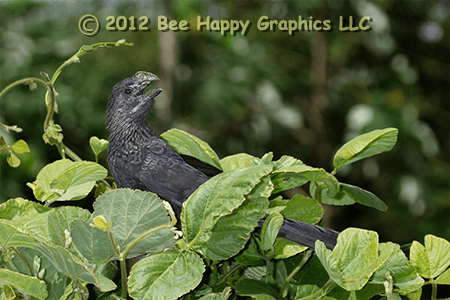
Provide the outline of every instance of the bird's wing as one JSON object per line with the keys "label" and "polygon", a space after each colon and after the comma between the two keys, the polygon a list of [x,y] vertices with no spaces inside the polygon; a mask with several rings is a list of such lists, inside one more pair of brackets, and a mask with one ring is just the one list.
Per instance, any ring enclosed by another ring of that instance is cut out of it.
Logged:
{"label": "bird's wing", "polygon": [[218,174],[222,173],[222,171],[215,167],[203,161],[191,156],[187,155],[180,154],[180,155],[187,163],[203,173],[209,177],[212,177]]}
{"label": "bird's wing", "polygon": [[181,203],[187,199],[200,185],[210,178],[184,161],[176,151],[161,138],[155,137],[141,149],[142,164],[138,173],[139,179],[143,189],[150,191],[155,193],[165,200],[169,201],[174,206],[181,206]]}

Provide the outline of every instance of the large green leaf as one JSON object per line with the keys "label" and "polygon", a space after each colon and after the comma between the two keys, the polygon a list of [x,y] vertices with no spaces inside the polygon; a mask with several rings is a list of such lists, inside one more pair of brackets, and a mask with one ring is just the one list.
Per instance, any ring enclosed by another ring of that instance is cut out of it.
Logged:
{"label": "large green leaf", "polygon": [[219,158],[212,148],[205,142],[194,136],[188,133],[178,129],[171,129],[160,135],[179,153],[186,155],[192,156],[204,162],[217,167],[217,168],[221,169]]}
{"label": "large green leaf", "polygon": [[301,186],[308,182],[308,179],[300,173],[298,173],[296,169],[292,169],[293,167],[298,166],[306,166],[303,162],[293,157],[289,156],[283,156],[278,160],[273,163],[273,171],[271,175],[271,179],[274,185],[274,193],[278,193],[285,190]]}
{"label": "large green leaf", "polygon": [[386,211],[387,207],[385,203],[372,193],[356,186],[351,185],[343,183],[339,183],[339,191],[333,196],[329,195],[326,190],[317,190],[317,185],[311,184],[310,187],[310,193],[320,202],[325,204],[334,205],[348,205],[356,203],[375,208],[381,211]]}
{"label": "large green leaf", "polygon": [[73,220],[77,218],[87,221],[91,215],[89,211],[79,207],[67,206],[63,206],[54,209],[47,213],[48,230],[49,238],[50,242],[54,245],[59,245],[63,247],[67,246],[67,234],[70,229],[70,225]]}
{"label": "large green leaf", "polygon": [[311,198],[307,198],[297,193],[291,200],[287,201],[285,208],[280,212],[284,217],[313,224],[317,223],[322,219],[323,209],[320,205],[316,200]]}
{"label": "large green leaf", "polygon": [[[91,262],[97,265],[110,259],[114,257],[115,253],[113,245],[109,237],[108,231],[107,233],[98,228],[83,220],[76,219],[71,223],[71,227],[70,231],[73,243],[78,250]],[[115,259],[119,259],[116,256]]]}
{"label": "large green leaf", "polygon": [[272,165],[257,165],[242,169],[226,171],[212,178],[203,184],[189,197],[185,203],[181,214],[181,218],[184,238],[187,244],[188,244],[196,237],[200,230],[204,231],[212,229],[219,216],[223,216],[229,214],[243,203],[245,199],[245,195],[251,192],[256,185],[260,182],[262,177],[266,176],[272,169]]}
{"label": "large green leaf", "polygon": [[349,228],[339,234],[337,244],[333,251],[327,249],[322,241],[317,240],[315,246],[316,253],[331,279],[342,288],[348,291],[355,290],[359,290],[366,284],[373,273],[381,267],[395,250],[398,245],[392,243],[388,243],[384,246],[378,248],[378,236],[376,232],[353,228]]}
{"label": "large green leaf", "polygon": [[5,269],[0,269],[0,286],[6,285],[10,285],[16,289],[20,292],[24,294],[32,296],[38,299],[46,299],[48,295],[45,282],[35,277],[26,275],[9,270]]}
{"label": "large green leaf", "polygon": [[23,230],[15,226],[9,225],[10,224],[5,224],[4,220],[0,220],[0,247],[4,248],[13,247],[32,247],[40,244],[29,234],[23,231]]}
{"label": "large green leaf", "polygon": [[32,190],[37,200],[44,201],[57,201],[78,200],[83,198],[91,191],[94,186],[96,181],[100,180],[106,177],[107,171],[104,167],[94,162],[83,161],[79,162],[73,162],[67,159],[63,159],[54,162],[44,167],[37,176],[36,181],[27,184]]}
{"label": "large green leaf", "polygon": [[259,158],[253,156],[246,153],[241,153],[233,155],[232,155],[225,157],[219,161],[221,165],[223,171],[226,171],[234,169],[240,169],[244,168],[249,167],[259,161]]}
{"label": "large green leaf", "polygon": [[168,250],[164,252],[151,254],[134,265],[130,274],[128,284],[130,297],[141,300],[154,299],[176,299],[194,289],[200,282],[205,271],[205,267],[202,260],[196,253],[188,251],[172,250]]}
{"label": "large green leaf", "polygon": [[255,199],[247,200],[230,214],[219,218],[217,222],[212,229],[201,233],[196,242],[193,248],[212,260],[225,260],[235,255],[243,249],[249,238],[251,233],[257,225],[258,221],[264,216],[264,210],[268,204],[267,198],[262,197]]}
{"label": "large green leaf", "polygon": [[[389,272],[393,279],[394,291],[400,294],[405,295],[410,293],[418,289],[423,285],[424,281],[419,275],[414,267],[410,265],[404,253],[400,250],[400,246],[396,244],[394,252],[388,259],[383,266],[376,271],[370,281],[370,283],[375,284],[383,285],[386,280],[386,271],[390,271]],[[379,244],[379,248],[384,247],[389,247],[389,244]]]}
{"label": "large green leaf", "polygon": [[99,275],[95,275],[93,271],[79,259],[66,249],[60,246],[54,246],[43,243],[34,248],[44,257],[60,272],[77,282],[83,282],[95,284],[101,291],[105,292],[113,290],[117,287],[114,282],[107,278]]}
{"label": "large green leaf", "polygon": [[18,227],[25,228],[27,224],[39,215],[48,211],[52,209],[38,203],[21,198],[14,198],[16,199],[11,199],[4,203],[0,204],[0,219],[4,220],[6,224],[15,225]]}
{"label": "large green leaf", "polygon": [[2,223],[9,225],[42,240],[49,241],[48,232],[47,213],[53,209],[44,206],[38,203],[20,198],[14,198],[16,199],[11,199],[0,205],[0,218]]}
{"label": "large green leaf", "polygon": [[397,140],[398,133],[398,129],[394,128],[388,128],[381,130],[375,130],[357,137],[343,145],[336,153],[333,162],[334,169],[338,169],[345,165],[386,151],[390,151],[394,146]]}
{"label": "large green leaf", "polygon": [[[94,207],[94,211],[92,215],[92,219],[101,216],[108,222],[112,222],[112,232],[116,245],[120,247],[120,251],[124,252],[127,247],[137,238],[142,234],[156,227],[169,223],[170,221],[167,211],[161,199],[155,194],[138,190],[124,189],[117,189],[107,192],[95,200]],[[170,229],[163,229],[155,232],[135,245],[129,253],[128,258],[141,254],[166,248],[171,247],[175,244],[174,235]]]}
{"label": "large green leaf", "polygon": [[318,187],[320,191],[325,191],[330,197],[336,194],[339,188],[339,183],[335,177],[321,168],[315,168],[305,165],[301,161],[291,157],[283,156],[281,159],[273,163],[274,168],[271,175],[271,179],[274,185],[274,189],[273,193],[277,193],[282,191],[288,189],[303,185],[309,181],[313,184]]}
{"label": "large green leaf", "polygon": [[434,278],[438,276],[450,266],[450,242],[442,238],[437,237],[433,235],[425,235],[425,246],[414,240],[410,250],[410,259],[411,263],[417,270],[420,275],[425,278]]}
{"label": "large green leaf", "polygon": [[275,241],[274,248],[274,252],[273,254],[275,259],[285,259],[291,257],[300,253],[308,249],[308,247],[299,245],[283,238],[279,238]]}

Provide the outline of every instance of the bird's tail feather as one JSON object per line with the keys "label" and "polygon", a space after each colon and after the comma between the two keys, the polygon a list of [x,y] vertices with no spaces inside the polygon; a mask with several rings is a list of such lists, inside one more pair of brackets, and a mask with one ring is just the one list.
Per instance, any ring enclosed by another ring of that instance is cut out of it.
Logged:
{"label": "bird's tail feather", "polygon": [[[303,222],[290,219],[285,219],[285,220],[278,234],[278,236],[286,239],[292,242],[309,247],[309,248],[314,249],[315,247],[315,241],[318,240],[322,241],[328,249],[333,249],[336,244],[339,232],[333,230]],[[261,228],[265,220],[266,219],[261,219],[258,224]]]}

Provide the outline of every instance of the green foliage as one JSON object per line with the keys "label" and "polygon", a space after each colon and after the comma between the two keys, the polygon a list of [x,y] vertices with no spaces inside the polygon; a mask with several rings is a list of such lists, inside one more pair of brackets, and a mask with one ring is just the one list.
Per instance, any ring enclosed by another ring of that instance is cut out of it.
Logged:
{"label": "green foliage", "polygon": [[[29,296],[39,299],[86,299],[94,292],[99,299],[124,299],[129,296],[135,299],[229,299],[244,296],[260,299],[369,299],[378,294],[390,299],[400,299],[400,295],[407,295],[414,300],[420,298],[422,285],[433,285],[433,300],[438,285],[450,283],[450,242],[430,235],[425,237],[425,246],[412,242],[409,261],[397,243],[379,243],[377,232],[349,227],[339,235],[336,247],[331,251],[320,241],[316,241],[315,252],[276,236],[286,217],[315,224],[321,220],[323,212],[320,202],[336,205],[362,204],[383,211],[388,208],[378,197],[358,187],[339,182],[334,175],[340,167],[391,149],[396,142],[397,130],[391,128],[373,131],[355,138],[339,149],[333,162],[334,172],[310,166],[291,156],[284,156],[274,162],[272,152],[258,158],[245,153],[220,158],[206,142],[180,130],[170,130],[162,136],[179,151],[210,163],[224,171],[199,187],[184,203],[180,221],[182,234],[174,227],[178,222],[170,205],[153,193],[127,189],[116,189],[106,179],[106,169],[96,162],[84,161],[62,143],[61,128],[53,123],[52,115],[57,107],[51,80],[44,84],[47,88],[48,126],[44,126],[44,142],[56,145],[62,158],[43,167],[34,182],[28,184],[39,203],[19,198],[11,199],[0,206],[0,246],[2,250],[0,265],[0,280],[2,297]],[[82,200],[96,187],[98,192],[91,212],[74,206],[48,207],[54,201]],[[310,183],[310,197],[295,195],[289,200],[275,195],[279,192]],[[96,158],[108,143],[93,136],[89,141]],[[19,153],[29,150],[25,142],[20,141],[8,147],[3,141],[2,148]],[[127,260],[142,255],[147,256],[133,265],[127,278]],[[97,44],[79,49],[79,55],[101,46]],[[269,214],[261,230],[256,230],[258,220]],[[61,66],[53,78],[60,74]]]}

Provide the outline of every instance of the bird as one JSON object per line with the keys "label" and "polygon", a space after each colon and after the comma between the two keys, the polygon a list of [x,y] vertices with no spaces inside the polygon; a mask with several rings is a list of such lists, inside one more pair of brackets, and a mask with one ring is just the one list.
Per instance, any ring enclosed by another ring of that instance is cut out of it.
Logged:
{"label": "bird", "polygon": [[[143,91],[154,81],[159,81],[158,77],[150,72],[138,71],[131,77],[125,79],[114,86],[109,97],[106,115],[106,127],[109,132],[108,157],[107,157],[109,168],[118,188],[128,188],[152,192],[170,203],[176,215],[180,216],[183,204],[193,192],[212,177],[222,172],[222,171],[194,157],[180,154],[146,123],[154,104],[155,99],[163,90],[158,87],[146,92]],[[322,240],[328,249],[333,249],[336,244],[339,232],[316,225],[286,218],[277,236],[298,244],[314,249],[316,240]],[[261,228],[267,215],[257,223]]]}

